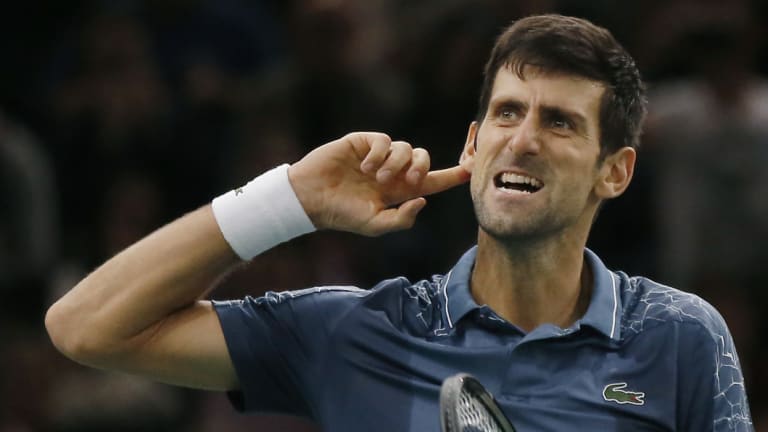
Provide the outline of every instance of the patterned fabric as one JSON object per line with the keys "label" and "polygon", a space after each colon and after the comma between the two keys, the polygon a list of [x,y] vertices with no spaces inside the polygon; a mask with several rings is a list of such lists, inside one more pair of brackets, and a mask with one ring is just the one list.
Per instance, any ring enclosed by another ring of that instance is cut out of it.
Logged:
{"label": "patterned fabric", "polygon": [[327,431],[439,431],[438,396],[442,380],[461,371],[476,376],[489,391],[518,431],[580,430],[753,431],[741,370],[729,331],[718,312],[699,297],[640,278],[608,270],[595,254],[585,249],[585,258],[595,277],[591,301],[585,315],[568,329],[546,324],[526,333],[497,315],[489,306],[475,304],[468,285],[477,250],[471,249],[448,274],[413,283],[402,277],[384,281],[368,291],[352,287],[322,287],[293,292],[269,293],[262,298],[215,303],[242,389],[230,395],[240,410],[278,412],[309,417]]}

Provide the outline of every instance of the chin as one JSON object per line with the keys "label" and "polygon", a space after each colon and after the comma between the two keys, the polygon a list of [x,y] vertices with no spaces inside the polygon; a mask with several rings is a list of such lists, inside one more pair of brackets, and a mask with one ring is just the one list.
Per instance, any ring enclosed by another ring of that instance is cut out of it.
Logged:
{"label": "chin", "polygon": [[506,217],[496,217],[480,212],[476,212],[476,216],[480,229],[485,235],[494,240],[506,244],[514,244],[535,242],[558,236],[563,232],[568,230],[568,226],[571,225],[568,218],[559,217],[550,213],[541,214],[535,218],[512,218],[507,214]]}
{"label": "chin", "polygon": [[480,222],[481,231],[494,240],[504,243],[511,243],[526,242],[541,238],[551,231],[541,226],[514,224],[516,225],[484,223]]}

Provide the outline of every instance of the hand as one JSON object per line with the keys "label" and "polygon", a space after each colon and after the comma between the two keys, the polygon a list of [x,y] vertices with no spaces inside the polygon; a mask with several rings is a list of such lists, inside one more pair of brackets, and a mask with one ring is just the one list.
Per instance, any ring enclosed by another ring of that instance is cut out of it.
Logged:
{"label": "hand", "polygon": [[315,149],[289,168],[289,178],[302,205],[316,228],[346,231],[372,236],[412,227],[418,212],[427,204],[423,196],[443,191],[467,182],[471,175],[460,166],[430,172],[430,156],[424,148],[413,148],[405,141],[392,141],[389,136],[381,133],[362,132],[350,134]]}

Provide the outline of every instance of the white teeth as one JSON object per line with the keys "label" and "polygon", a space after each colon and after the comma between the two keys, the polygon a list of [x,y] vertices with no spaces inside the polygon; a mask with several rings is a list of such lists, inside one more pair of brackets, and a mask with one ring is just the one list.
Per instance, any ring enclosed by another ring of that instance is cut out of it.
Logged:
{"label": "white teeth", "polygon": [[540,188],[543,186],[542,182],[537,179],[530,177],[518,174],[512,173],[502,173],[500,180],[504,183],[521,184],[527,184],[532,186],[536,188]]}

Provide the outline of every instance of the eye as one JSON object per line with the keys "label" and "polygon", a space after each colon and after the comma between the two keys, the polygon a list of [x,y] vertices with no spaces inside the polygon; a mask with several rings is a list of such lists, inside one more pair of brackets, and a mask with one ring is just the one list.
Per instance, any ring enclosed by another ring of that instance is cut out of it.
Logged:
{"label": "eye", "polygon": [[550,126],[554,129],[563,130],[574,130],[573,124],[570,120],[564,117],[553,117],[549,122]]}
{"label": "eye", "polygon": [[514,108],[508,107],[501,107],[498,112],[498,117],[503,120],[512,121],[518,120],[520,116],[519,110]]}

